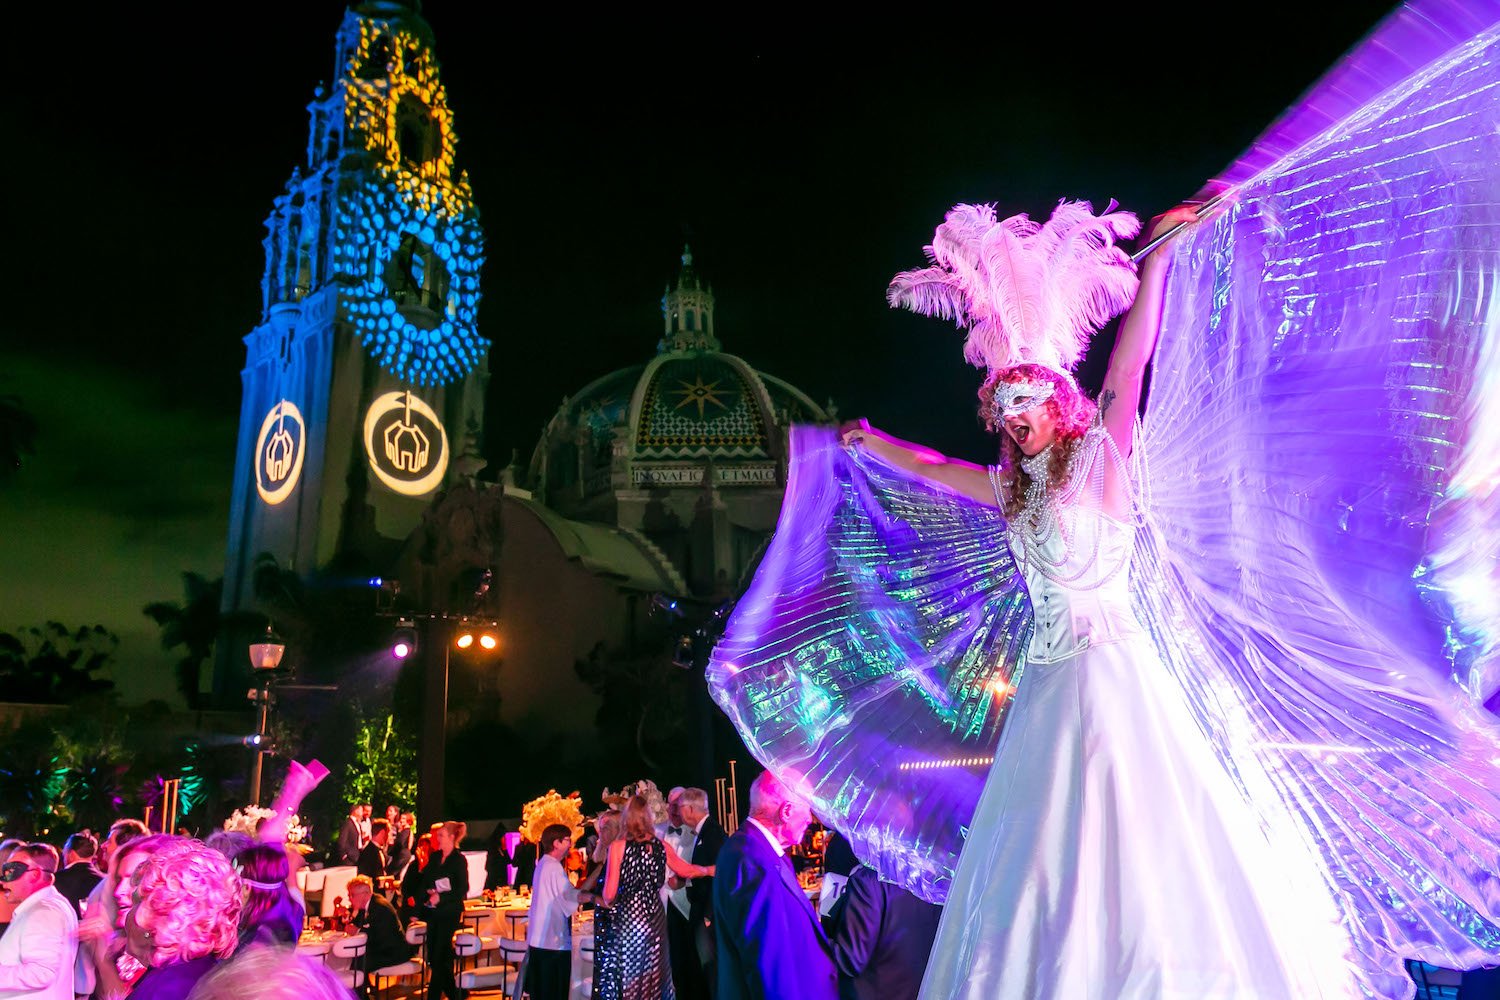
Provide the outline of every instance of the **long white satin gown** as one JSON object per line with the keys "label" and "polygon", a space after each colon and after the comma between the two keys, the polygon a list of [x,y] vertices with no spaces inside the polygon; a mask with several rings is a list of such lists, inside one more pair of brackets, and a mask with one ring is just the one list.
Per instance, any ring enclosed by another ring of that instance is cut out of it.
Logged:
{"label": "long white satin gown", "polygon": [[[1258,821],[1218,761],[1130,607],[1128,580],[1136,526],[1105,511],[1131,508],[1127,475],[1108,435],[1097,425],[1081,446],[1070,486],[1046,502],[1035,519],[1017,518],[1006,534],[1024,574],[1036,627],[1025,670],[961,856],[922,988],[921,998],[989,1000],[1309,1000],[1358,996],[1345,956],[1350,947],[1326,888],[1298,850],[1274,852]],[[1105,481],[1117,499],[1105,503]]]}

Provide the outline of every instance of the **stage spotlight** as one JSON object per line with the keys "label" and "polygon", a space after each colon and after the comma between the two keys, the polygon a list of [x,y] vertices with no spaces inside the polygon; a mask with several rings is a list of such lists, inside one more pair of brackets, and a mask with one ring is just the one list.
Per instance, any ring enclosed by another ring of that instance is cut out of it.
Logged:
{"label": "stage spotlight", "polygon": [[459,634],[455,640],[455,645],[460,649],[467,649],[473,645],[475,638],[472,632],[465,631]]}
{"label": "stage spotlight", "polygon": [[251,734],[244,737],[242,741],[244,746],[252,748],[261,748],[263,741],[263,737],[259,734]]}
{"label": "stage spotlight", "polygon": [[685,617],[678,601],[663,593],[658,592],[651,595],[650,606],[652,611],[678,618]]}
{"label": "stage spotlight", "polygon": [[403,660],[415,652],[418,644],[417,634],[414,619],[402,618],[398,622],[392,638],[392,655],[399,660]]}
{"label": "stage spotlight", "polygon": [[486,650],[494,650],[498,644],[497,637],[490,633],[482,633],[479,638],[479,643],[482,648]]}

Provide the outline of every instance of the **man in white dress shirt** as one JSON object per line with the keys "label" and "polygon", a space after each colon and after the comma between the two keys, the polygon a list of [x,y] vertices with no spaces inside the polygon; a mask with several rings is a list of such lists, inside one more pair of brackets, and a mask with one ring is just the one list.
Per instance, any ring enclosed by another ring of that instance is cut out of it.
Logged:
{"label": "man in white dress shirt", "polygon": [[9,927],[0,940],[0,998],[7,1000],[73,1000],[77,918],[75,907],[52,885],[60,863],[56,850],[48,844],[34,843],[17,848],[0,871],[0,894],[16,907]]}
{"label": "man in white dress shirt", "polygon": [[594,897],[573,887],[563,867],[563,860],[572,848],[572,836],[569,827],[554,823],[544,830],[538,845],[541,852],[534,874],[527,932],[528,950],[526,988],[532,1000],[565,1000],[569,991],[571,967],[571,917],[581,902],[587,902]]}

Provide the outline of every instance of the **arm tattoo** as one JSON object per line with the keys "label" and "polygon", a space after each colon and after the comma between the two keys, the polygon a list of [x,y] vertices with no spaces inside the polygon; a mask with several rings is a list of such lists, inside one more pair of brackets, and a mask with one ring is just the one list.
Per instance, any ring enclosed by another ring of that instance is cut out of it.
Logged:
{"label": "arm tattoo", "polygon": [[1100,418],[1105,416],[1116,397],[1116,391],[1112,390],[1105,390],[1100,399],[1098,410]]}

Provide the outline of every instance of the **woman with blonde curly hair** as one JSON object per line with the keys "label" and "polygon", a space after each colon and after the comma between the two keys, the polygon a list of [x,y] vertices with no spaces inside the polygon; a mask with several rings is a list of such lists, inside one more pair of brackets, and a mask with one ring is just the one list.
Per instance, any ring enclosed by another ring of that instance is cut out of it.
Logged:
{"label": "woman with blonde curly hair", "polygon": [[137,1000],[175,1000],[186,995],[199,980],[236,949],[245,886],[226,857],[196,840],[178,839],[155,852],[135,873],[135,901],[124,923],[128,950],[148,969],[130,995]]}
{"label": "woman with blonde curly hair", "polygon": [[100,890],[95,896],[78,928],[82,961],[89,963],[92,979],[86,973],[79,978],[82,984],[95,983],[92,993],[99,1000],[120,1000],[131,992],[132,985],[144,972],[142,964],[126,951],[125,921],[134,901],[134,874],[153,853],[178,841],[173,835],[155,834],[130,840],[114,852]]}

